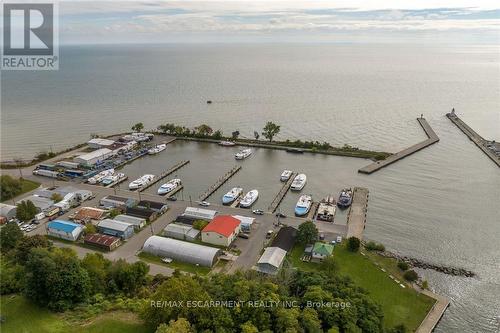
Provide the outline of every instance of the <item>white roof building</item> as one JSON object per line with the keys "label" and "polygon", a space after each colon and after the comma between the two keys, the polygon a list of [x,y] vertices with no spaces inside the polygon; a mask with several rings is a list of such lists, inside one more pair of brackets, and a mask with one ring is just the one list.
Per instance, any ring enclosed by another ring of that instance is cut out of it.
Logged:
{"label": "white roof building", "polygon": [[146,224],[146,220],[145,219],[127,215],[122,214],[117,216],[113,218],[115,219],[113,220],[118,221],[126,223],[133,225],[135,229],[139,229],[143,228]]}
{"label": "white roof building", "polygon": [[214,218],[217,213],[217,211],[194,207],[187,207],[182,215],[186,217],[198,219],[211,220]]}
{"label": "white roof building", "polygon": [[256,218],[244,216],[238,215],[232,215],[232,216],[240,221],[241,228],[244,229],[249,230],[254,222]]}
{"label": "white roof building", "polygon": [[39,211],[42,211],[52,206],[54,203],[53,201],[47,198],[42,197],[34,195],[30,196],[22,199],[16,202],[16,205],[23,201],[30,201],[36,206]]}
{"label": "white roof building", "polygon": [[287,252],[279,247],[267,247],[262,255],[259,259],[257,263],[256,270],[263,273],[273,275],[277,274],[282,265]]}
{"label": "white roof building", "polygon": [[78,156],[74,158],[74,162],[77,163],[88,166],[92,166],[98,163],[103,161],[111,156],[115,155],[114,154],[112,150],[106,148],[102,148],[89,153]]}
{"label": "white roof building", "polygon": [[164,236],[182,240],[186,240],[191,241],[196,239],[200,233],[200,231],[190,226],[183,225],[174,223],[170,223],[164,228],[163,233]]}
{"label": "white roof building", "polygon": [[107,139],[101,138],[96,138],[89,140],[87,143],[89,147],[94,149],[98,149],[106,147],[111,146],[115,141]]}

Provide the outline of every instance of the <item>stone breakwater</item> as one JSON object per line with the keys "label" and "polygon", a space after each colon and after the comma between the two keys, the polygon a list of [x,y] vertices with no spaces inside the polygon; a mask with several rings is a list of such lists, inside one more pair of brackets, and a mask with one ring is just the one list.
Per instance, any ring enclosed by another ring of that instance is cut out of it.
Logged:
{"label": "stone breakwater", "polygon": [[463,268],[448,266],[429,263],[419,259],[404,256],[387,251],[378,251],[379,254],[385,257],[393,258],[407,263],[409,266],[425,269],[430,269],[446,274],[454,276],[474,277],[477,275],[473,271],[467,270]]}

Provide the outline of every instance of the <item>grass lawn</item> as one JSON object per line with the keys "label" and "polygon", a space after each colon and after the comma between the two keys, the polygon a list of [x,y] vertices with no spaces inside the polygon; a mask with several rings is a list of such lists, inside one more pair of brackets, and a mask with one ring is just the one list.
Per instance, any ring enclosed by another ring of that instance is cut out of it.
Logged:
{"label": "grass lawn", "polygon": [[178,269],[182,271],[195,274],[206,275],[211,271],[211,268],[202,266],[198,266],[191,264],[177,261],[173,261],[168,264],[162,261],[160,257],[155,256],[148,253],[141,252],[137,255],[144,261],[162,265],[166,266],[173,269]]}
{"label": "grass lawn", "polygon": [[[23,179],[19,181],[21,182],[21,191],[18,193],[17,193],[15,197],[17,197],[23,194],[31,191],[37,189],[40,185],[40,183],[29,180]],[[13,199],[11,198],[2,198],[2,202],[4,202]]]}
{"label": "grass lawn", "polygon": [[99,316],[90,322],[80,323],[69,322],[64,319],[64,316],[71,316],[71,313],[59,314],[53,313],[46,309],[38,307],[23,297],[18,295],[1,296],[1,315],[4,319],[4,322],[0,324],[0,331],[3,333],[65,333],[69,332],[80,333],[86,332],[99,333],[152,333],[152,331],[137,318],[134,313],[114,312],[106,313]]}
{"label": "grass lawn", "polygon": [[[334,252],[334,257],[338,265],[340,274],[348,276],[359,286],[368,291],[372,298],[382,306],[385,318],[384,323],[387,328],[390,328],[401,323],[405,324],[409,331],[415,331],[428,312],[434,304],[434,300],[426,295],[420,294],[417,291],[410,287],[403,288],[388,276],[395,271],[396,265],[396,261],[388,258],[383,258],[371,253],[365,256],[359,253],[354,253],[350,252],[343,246],[336,246]],[[294,266],[304,270],[318,270],[319,264],[300,261],[304,246],[295,246],[290,255],[290,260]],[[375,259],[387,272],[383,272],[380,268],[374,264]],[[397,274],[396,278],[399,278],[401,274]]]}

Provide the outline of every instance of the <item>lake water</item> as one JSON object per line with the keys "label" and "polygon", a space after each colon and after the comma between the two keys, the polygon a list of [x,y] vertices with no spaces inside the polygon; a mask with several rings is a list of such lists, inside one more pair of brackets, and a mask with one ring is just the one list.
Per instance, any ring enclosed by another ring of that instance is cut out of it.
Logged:
{"label": "lake water", "polygon": [[[308,173],[308,183],[304,191],[319,199],[346,186],[365,186],[371,189],[366,237],[383,243],[391,250],[433,262],[460,266],[475,271],[479,276],[473,279],[452,277],[430,271],[419,271],[436,291],[451,297],[452,303],[436,332],[493,332],[498,326],[496,319],[500,305],[500,218],[500,174],[498,168],[443,115],[453,107],[464,120],[486,138],[500,140],[500,59],[498,46],[442,46],[438,47],[394,45],[297,45],[293,44],[126,46],[104,47],[62,47],[60,71],[54,72],[2,72],[1,127],[2,160],[31,156],[43,150],[58,150],[86,140],[91,133],[112,133],[128,129],[134,122],[141,121],[149,128],[168,122],[191,126],[206,123],[227,133],[237,129],[249,138],[270,119],[282,125],[281,138],[313,139],[339,145],[346,143],[365,148],[394,152],[424,139],[425,135],[415,119],[422,112],[442,141],[372,175],[359,175],[356,170],[370,161],[323,155],[297,155],[257,148],[252,157],[242,162],[243,169],[209,199],[216,200],[232,186],[240,185],[246,189],[257,188],[261,193],[256,208],[265,208],[280,188],[279,175],[286,168]],[[235,164],[232,148],[222,148],[212,144],[175,142],[159,155],[141,159],[123,168],[131,179],[147,172],[158,173],[185,158],[192,162],[176,173],[185,183],[184,197],[194,199]],[[282,210],[290,214],[297,199],[297,194],[289,193],[282,204]],[[339,223],[346,219],[344,213],[338,214]]]}

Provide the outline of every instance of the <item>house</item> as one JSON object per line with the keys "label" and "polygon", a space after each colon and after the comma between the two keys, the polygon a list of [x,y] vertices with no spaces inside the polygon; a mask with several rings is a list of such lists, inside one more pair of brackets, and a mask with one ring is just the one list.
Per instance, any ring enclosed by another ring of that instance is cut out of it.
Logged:
{"label": "house", "polygon": [[330,244],[320,242],[316,242],[313,247],[311,255],[311,261],[321,261],[325,258],[332,255],[334,248],[334,246]]}
{"label": "house", "polygon": [[182,240],[193,241],[197,239],[200,233],[200,231],[190,226],[183,225],[174,223],[169,223],[163,230],[163,234],[164,236]]}
{"label": "house", "polygon": [[97,164],[101,163],[108,158],[114,155],[113,151],[109,149],[105,148],[101,148],[92,152],[78,156],[73,159],[74,162],[84,166],[91,167]]}
{"label": "house", "polygon": [[182,216],[195,220],[200,220],[200,219],[209,221],[213,220],[215,216],[217,213],[217,211],[194,207],[187,207],[184,212],[181,216]]}
{"label": "house", "polygon": [[127,223],[109,219],[104,219],[97,224],[97,227],[100,233],[117,237],[119,237],[122,239],[127,239],[131,237],[134,233],[134,226]]}
{"label": "house", "polygon": [[16,217],[16,213],[17,207],[13,205],[6,204],[0,203],[0,216],[4,217],[8,220],[9,220]]}
{"label": "house", "polygon": [[285,257],[287,252],[279,247],[267,247],[262,255],[259,259],[255,268],[258,271],[267,274],[276,275],[279,271],[282,266]]}
{"label": "house", "polygon": [[51,236],[71,241],[76,241],[82,232],[83,230],[82,225],[71,222],[62,220],[55,220],[47,223],[47,234]]}
{"label": "house", "polygon": [[145,219],[148,221],[153,221],[157,218],[158,214],[156,211],[149,209],[134,207],[127,207],[126,211],[126,215],[127,215],[140,218]]}
{"label": "house", "polygon": [[105,250],[110,251],[111,251],[118,247],[121,243],[121,242],[120,238],[108,235],[106,235],[95,233],[97,234],[90,234],[84,237],[84,243],[90,245],[105,249]]}
{"label": "house", "polygon": [[106,211],[101,209],[90,207],[81,207],[76,213],[73,217],[72,219],[79,222],[84,224],[89,222],[102,220],[102,219],[106,218],[109,214],[110,213]]}
{"label": "house", "polygon": [[295,244],[295,240],[297,231],[298,230],[294,228],[289,226],[283,226],[278,232],[273,240],[271,244],[271,247],[278,247],[286,251],[287,252],[291,251],[291,250]]}
{"label": "house", "polygon": [[137,208],[148,209],[152,210],[160,214],[161,214],[165,213],[168,209],[167,205],[163,203],[154,201],[146,200],[142,200],[137,204]]}
{"label": "house", "polygon": [[103,197],[100,201],[100,205],[104,207],[109,209],[114,208],[119,208],[132,207],[136,203],[135,199],[110,195]]}
{"label": "house", "polygon": [[202,240],[203,242],[221,246],[229,246],[234,240],[237,236],[240,231],[240,221],[232,216],[226,215],[219,215],[214,218],[202,231]]}
{"label": "house", "polygon": [[90,148],[95,149],[107,148],[115,143],[115,141],[103,138],[93,138],[87,142],[87,144]]}
{"label": "house", "polygon": [[178,261],[207,267],[211,267],[216,263],[218,258],[223,253],[220,249],[175,239],[156,236],[150,236],[143,245],[142,251],[163,258],[169,258]]}
{"label": "house", "polygon": [[54,202],[50,199],[34,195],[31,195],[16,202],[16,205],[23,201],[30,201],[34,204],[37,209],[38,213],[39,212],[43,211],[52,206],[53,206]]}
{"label": "house", "polygon": [[240,221],[241,230],[250,231],[253,224],[255,220],[255,218],[238,215],[232,215],[232,216]]}
{"label": "house", "polygon": [[114,220],[127,223],[133,225],[136,230],[138,230],[146,226],[146,219],[127,215],[120,214],[122,215],[117,215],[114,219]]}

